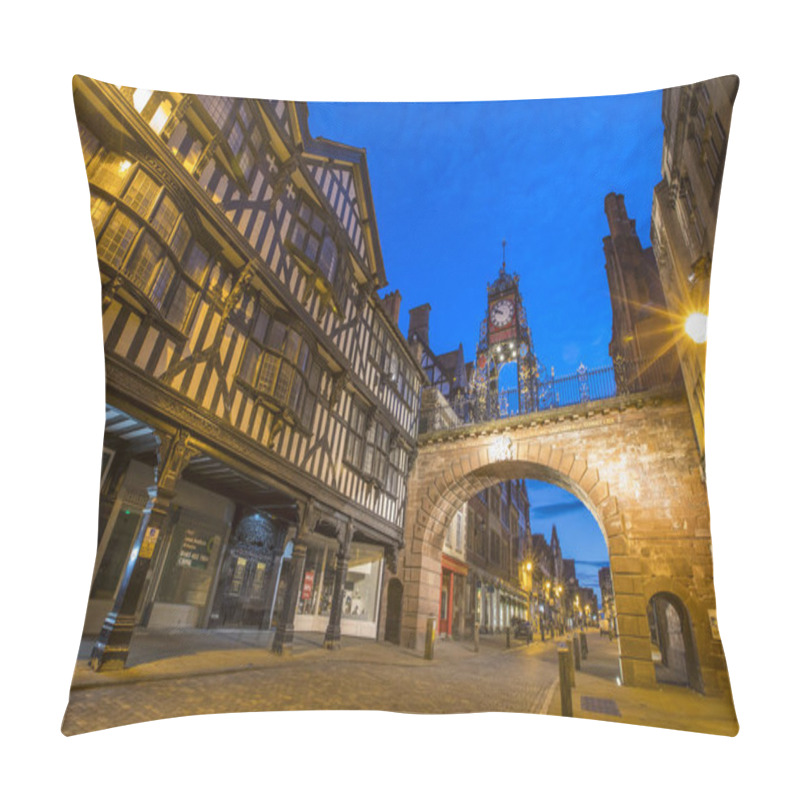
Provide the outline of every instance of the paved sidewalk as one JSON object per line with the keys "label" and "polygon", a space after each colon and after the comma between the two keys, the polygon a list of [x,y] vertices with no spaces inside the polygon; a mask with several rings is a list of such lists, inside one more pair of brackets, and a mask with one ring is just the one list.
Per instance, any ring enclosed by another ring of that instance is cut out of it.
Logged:
{"label": "paved sidewalk", "polygon": [[[479,654],[475,654],[472,642],[440,639],[435,643],[435,661],[425,660],[423,652],[404,649],[388,643],[356,637],[342,636],[341,647],[333,652],[323,648],[324,634],[309,632],[295,632],[291,655],[279,656],[270,652],[274,631],[253,631],[177,629],[172,631],[137,631],[134,635],[126,669],[101,672],[93,672],[88,663],[95,638],[84,638],[81,642],[71,688],[76,690],[142,682],[263,669],[280,666],[298,660],[320,659],[357,661],[402,666],[429,666],[436,663],[455,661],[479,655],[511,653],[526,646],[525,642],[511,638],[511,648],[506,648],[506,634],[481,635]],[[552,647],[552,641],[548,640],[547,644],[534,643]]]}
{"label": "paved sidewalk", "polygon": [[[573,717],[578,718],[613,721],[719,735],[736,736],[739,727],[731,697],[713,698],[704,696],[685,687],[659,684],[653,689],[623,686],[618,683],[618,645],[594,630],[587,633],[588,658],[582,660],[581,670],[576,671],[576,685],[572,691]],[[555,692],[547,713],[553,715],[561,715],[560,689]]]}

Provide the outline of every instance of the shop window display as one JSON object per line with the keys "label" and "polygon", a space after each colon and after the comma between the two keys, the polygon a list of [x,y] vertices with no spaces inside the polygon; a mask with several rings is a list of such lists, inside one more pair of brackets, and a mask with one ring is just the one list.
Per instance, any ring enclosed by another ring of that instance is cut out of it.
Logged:
{"label": "shop window display", "polygon": [[[343,590],[342,619],[342,634],[371,635],[376,631],[383,559],[383,552],[380,547],[354,542],[350,545],[350,555]],[[298,602],[295,626],[298,630],[325,631],[330,613],[335,577],[338,547],[338,541],[313,534],[309,539],[302,584]]]}

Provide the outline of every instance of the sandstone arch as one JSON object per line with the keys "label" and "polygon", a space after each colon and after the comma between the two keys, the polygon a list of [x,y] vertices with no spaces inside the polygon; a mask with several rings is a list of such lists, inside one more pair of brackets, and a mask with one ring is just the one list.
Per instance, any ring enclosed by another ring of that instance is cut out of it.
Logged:
{"label": "sandstone arch", "polygon": [[[402,567],[405,587],[401,645],[421,648],[427,618],[436,616],[441,553],[445,529],[456,510],[474,494],[502,479],[531,478],[556,484],[577,496],[594,516],[607,543],[616,598],[622,681],[632,685],[655,686],[655,675],[651,655],[645,586],[667,578],[696,621],[714,606],[707,499],[687,406],[682,398],[639,397],[631,401],[614,400],[588,404],[577,410],[541,413],[469,428],[435,432],[421,437],[419,454],[410,480]],[[722,689],[727,677],[721,645],[711,637],[709,627],[697,626],[698,651],[707,691]]]}

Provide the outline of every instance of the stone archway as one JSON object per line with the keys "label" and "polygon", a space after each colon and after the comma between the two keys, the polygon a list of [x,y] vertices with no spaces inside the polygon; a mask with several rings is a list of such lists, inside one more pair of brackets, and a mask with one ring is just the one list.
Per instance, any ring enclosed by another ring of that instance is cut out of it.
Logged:
{"label": "stone archway", "polygon": [[651,624],[651,634],[658,651],[658,662],[655,667],[656,682],[668,683],[688,686],[698,692],[703,693],[703,683],[691,617],[686,605],[674,593],[661,591],[651,596],[648,603],[648,614]]}
{"label": "stone archway", "polygon": [[[455,511],[477,492],[504,479],[527,478],[553,483],[577,496],[594,516],[607,543],[616,603],[622,679],[628,685],[655,686],[655,675],[651,651],[645,585],[664,578],[679,586],[694,619],[702,619],[707,612],[695,613],[692,602],[704,609],[714,607],[707,499],[686,401],[676,398],[639,396],[635,401],[606,401],[588,404],[570,413],[548,412],[471,427],[430,433],[420,437],[418,458],[409,481],[403,561],[405,591],[401,645],[421,649],[427,619],[437,615],[441,552],[446,529]],[[697,628],[698,651],[705,687],[722,687],[728,680],[720,643],[712,641],[709,630]]]}

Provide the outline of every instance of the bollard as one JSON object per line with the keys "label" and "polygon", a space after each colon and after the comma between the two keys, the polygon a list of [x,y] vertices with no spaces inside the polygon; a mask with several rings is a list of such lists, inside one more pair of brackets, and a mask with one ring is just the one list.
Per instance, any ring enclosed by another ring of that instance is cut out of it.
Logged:
{"label": "bollard", "polygon": [[581,652],[580,643],[578,637],[574,636],[572,640],[573,649],[574,653],[575,669],[580,672],[581,669]]}
{"label": "bollard", "polygon": [[425,647],[424,658],[428,660],[433,660],[434,650],[435,632],[436,620],[430,617],[427,621],[425,640]]}
{"label": "bollard", "polygon": [[560,691],[561,695],[561,712],[562,716],[573,717],[572,702],[572,682],[570,677],[571,667],[570,651],[565,647],[559,647],[558,654]]}
{"label": "bollard", "polygon": [[571,645],[568,640],[563,643],[567,651],[568,655],[569,666],[570,672],[570,682],[572,687],[576,687],[575,668],[573,650]]}
{"label": "bollard", "polygon": [[541,641],[544,642],[545,640],[545,627],[543,623],[540,625],[540,629]]}
{"label": "bollard", "polygon": [[480,629],[480,625],[477,621],[474,626],[474,651],[479,653]]}
{"label": "bollard", "polygon": [[511,646],[511,633],[510,628],[508,625],[506,628],[506,648],[510,648]]}
{"label": "bollard", "polygon": [[581,632],[580,636],[581,654],[582,658],[585,659],[588,657],[588,644],[587,637],[585,632]]}

